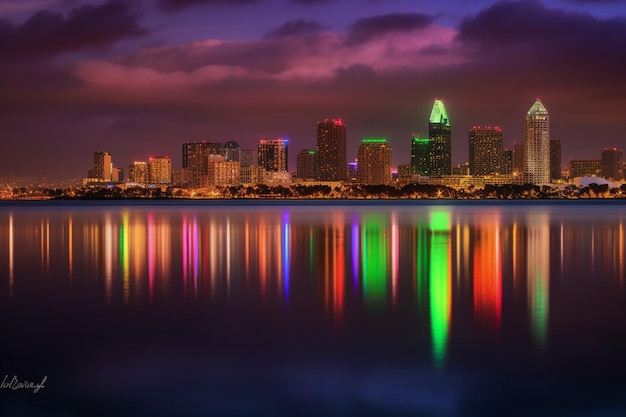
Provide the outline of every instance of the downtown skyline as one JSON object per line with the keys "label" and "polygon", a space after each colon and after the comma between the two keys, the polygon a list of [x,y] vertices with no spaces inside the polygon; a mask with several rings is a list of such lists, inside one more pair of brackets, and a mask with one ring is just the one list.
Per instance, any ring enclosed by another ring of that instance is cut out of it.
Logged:
{"label": "downtown skyline", "polygon": [[347,158],[353,160],[362,138],[386,137],[394,151],[393,165],[407,164],[411,135],[427,136],[429,111],[434,97],[444,100],[452,125],[452,165],[468,162],[468,131],[475,125],[501,126],[506,149],[524,141],[524,115],[535,97],[540,97],[551,114],[551,138],[562,141],[562,160],[595,158],[601,148],[624,147],[626,122],[622,114],[626,106],[626,59],[616,51],[626,48],[625,3],[621,1],[471,2],[447,1],[435,6],[423,2],[243,1],[140,2],[49,2],[10,2],[0,6],[0,49],[1,67],[0,123],[5,151],[0,158],[0,176],[52,173],[59,178],[84,177],[84,164],[96,149],[109,151],[121,168],[151,155],[169,155],[178,169],[181,142],[236,140],[243,149],[255,149],[260,138],[285,137],[290,140],[290,167],[294,167],[297,153],[316,144],[315,122],[329,118],[343,119],[347,127]]}

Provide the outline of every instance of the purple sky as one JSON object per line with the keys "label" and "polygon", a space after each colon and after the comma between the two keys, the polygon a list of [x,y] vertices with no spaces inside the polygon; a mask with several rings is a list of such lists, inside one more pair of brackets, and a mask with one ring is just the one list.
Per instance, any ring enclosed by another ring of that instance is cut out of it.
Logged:
{"label": "purple sky", "polygon": [[571,159],[598,159],[603,146],[626,148],[626,1],[563,0],[507,2],[457,0],[433,1],[399,0],[158,0],[152,1],[4,0],[0,3],[0,132],[4,149],[0,157],[0,176],[50,174],[57,178],[84,177],[96,150],[110,151],[115,165],[126,169],[133,160],[146,160],[151,155],[170,155],[175,169],[182,165],[182,142],[237,140],[243,148],[255,148],[259,138],[290,138],[290,168],[295,169],[295,156],[301,149],[315,147],[316,122],[325,118],[343,118],[348,130],[348,159],[355,159],[358,143],[365,137],[387,137],[393,148],[394,164],[408,163],[411,134],[427,135],[428,118],[434,98],[443,98],[452,122],[453,164],[467,162],[469,129],[474,125],[497,125],[503,128],[506,148],[523,139],[523,117],[538,96],[551,114],[552,137],[562,141],[564,166]]}

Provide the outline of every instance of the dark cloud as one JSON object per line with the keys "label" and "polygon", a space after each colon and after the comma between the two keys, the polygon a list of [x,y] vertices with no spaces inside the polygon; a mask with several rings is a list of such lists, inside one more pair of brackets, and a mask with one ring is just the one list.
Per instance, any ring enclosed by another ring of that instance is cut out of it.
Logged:
{"label": "dark cloud", "polygon": [[192,7],[203,5],[220,6],[237,6],[257,3],[261,0],[159,0],[159,5],[163,10],[168,11],[179,11],[187,8]]}
{"label": "dark cloud", "polygon": [[304,5],[309,6],[311,5],[322,4],[330,3],[332,0],[290,0],[291,2],[292,3]]}
{"label": "dark cloud", "polygon": [[433,21],[432,17],[424,14],[412,13],[393,13],[384,15],[370,17],[361,19],[351,25],[349,34],[347,40],[347,45],[354,45],[366,42],[381,35],[393,32],[399,32],[427,28]]}
{"label": "dark cloud", "polygon": [[308,21],[301,19],[297,19],[286,22],[274,30],[267,33],[264,37],[266,39],[277,39],[286,37],[308,35],[317,33],[325,29],[323,25],[314,21]]}
{"label": "dark cloud", "polygon": [[96,47],[104,47],[126,38],[140,36],[145,32],[140,27],[138,21],[139,16],[125,3],[121,1],[113,0],[98,6],[86,5],[73,9],[67,17],[55,12],[44,10],[33,15],[21,25],[15,26],[5,21],[0,21],[0,57],[7,58],[27,58],[50,55]]}

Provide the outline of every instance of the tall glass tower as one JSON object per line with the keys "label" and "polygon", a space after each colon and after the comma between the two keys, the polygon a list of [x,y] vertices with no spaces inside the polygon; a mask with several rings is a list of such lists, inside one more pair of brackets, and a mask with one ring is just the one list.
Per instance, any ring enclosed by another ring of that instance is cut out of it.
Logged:
{"label": "tall glass tower", "polygon": [[541,101],[538,98],[527,113],[525,120],[524,163],[524,179],[526,183],[534,184],[538,185],[550,183],[550,122],[548,113]]}
{"label": "tall glass tower", "polygon": [[430,177],[438,177],[451,174],[451,130],[450,121],[445,108],[443,101],[436,99],[431,112],[429,123],[430,166]]}

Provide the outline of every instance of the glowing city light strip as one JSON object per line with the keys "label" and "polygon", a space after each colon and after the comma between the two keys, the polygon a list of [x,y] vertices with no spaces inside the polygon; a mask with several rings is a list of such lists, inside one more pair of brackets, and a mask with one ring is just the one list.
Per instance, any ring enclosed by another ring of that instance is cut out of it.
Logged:
{"label": "glowing city light strip", "polygon": [[111,218],[109,213],[106,214],[104,228],[104,254],[105,276],[105,296],[107,303],[110,303],[112,299],[112,281],[113,259],[113,244],[114,240],[113,237],[114,233]]}
{"label": "glowing city light strip", "polygon": [[392,304],[395,308],[397,305],[398,288],[399,262],[399,239],[398,224],[397,213],[394,211],[391,216],[391,262],[392,294]]}
{"label": "glowing city light strip", "polygon": [[73,277],[73,223],[71,215],[68,221],[68,274],[70,285],[71,285]]}
{"label": "glowing city light strip", "polygon": [[155,264],[154,243],[154,223],[153,214],[149,213],[147,217],[147,241],[148,249],[147,253],[148,259],[148,279],[149,297],[149,301],[151,304],[153,300],[154,282]]}
{"label": "glowing city light strip", "polygon": [[352,276],[353,288],[356,294],[358,290],[359,270],[359,256],[360,252],[359,237],[359,223],[358,215],[355,214],[353,217],[352,228],[351,232],[352,270],[353,278]]}
{"label": "glowing city light strip", "polygon": [[119,231],[119,241],[120,263],[122,269],[123,283],[123,297],[124,303],[128,303],[129,299],[129,237],[128,214],[127,212],[122,212],[122,224]]}

